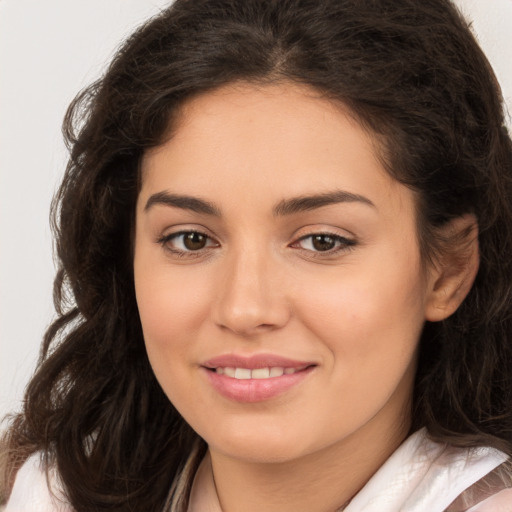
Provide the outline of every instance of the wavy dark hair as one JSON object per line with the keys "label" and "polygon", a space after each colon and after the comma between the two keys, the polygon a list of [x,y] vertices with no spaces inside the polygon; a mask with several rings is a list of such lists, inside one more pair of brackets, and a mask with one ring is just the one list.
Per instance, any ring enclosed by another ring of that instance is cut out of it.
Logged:
{"label": "wavy dark hair", "polygon": [[160,389],[146,356],[133,284],[132,249],[135,204],[140,186],[139,161],[146,150],[163,142],[184,100],[233,82],[269,83],[284,81],[306,84],[343,103],[378,142],[379,155],[391,175],[418,193],[419,236],[424,254],[432,258],[450,244],[438,236],[440,225],[469,211],[478,218],[481,264],[471,292],[455,314],[440,323],[427,323],[422,334],[413,408],[413,430],[425,426],[432,438],[460,446],[490,445],[512,453],[512,144],[505,125],[500,88],[488,62],[458,11],[448,0],[179,0],[138,29],[120,48],[103,78],[79,94],[70,107],[63,126],[71,157],[54,203],[53,216],[59,266],[54,293],[58,316],[45,335],[39,365],[27,389],[23,412],[12,419],[5,441],[8,446],[6,480],[9,487],[20,464],[31,453],[42,450],[48,462],[56,464],[71,503],[77,511],[126,510],[163,510],[172,484],[198,439]]}

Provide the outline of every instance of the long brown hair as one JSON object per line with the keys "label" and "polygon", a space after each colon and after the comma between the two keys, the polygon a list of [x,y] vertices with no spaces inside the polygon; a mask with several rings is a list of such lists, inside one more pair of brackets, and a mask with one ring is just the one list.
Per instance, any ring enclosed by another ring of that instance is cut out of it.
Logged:
{"label": "long brown hair", "polygon": [[426,324],[422,337],[413,408],[413,429],[425,426],[433,438],[461,446],[488,445],[512,453],[512,144],[504,123],[500,90],[490,66],[458,10],[445,0],[179,0],[134,33],[118,52],[104,77],[81,93],[70,106],[63,127],[71,154],[65,176],[52,208],[59,266],[54,292],[58,317],[45,335],[39,366],[27,389],[23,412],[14,419],[7,434],[7,484],[28,454],[40,450],[57,467],[72,505],[77,511],[124,510],[162,510],[173,481],[199,439],[159,388],[146,356],[134,292],[132,262],[132,233],[141,157],[145,150],[161,143],[184,100],[233,81],[268,82],[286,80],[312,85],[328,97],[342,101],[379,142],[380,156],[391,174],[417,192],[422,250],[427,258],[447,248],[435,229],[455,217],[471,211],[478,218],[481,264],[475,283],[459,311],[443,322]]}

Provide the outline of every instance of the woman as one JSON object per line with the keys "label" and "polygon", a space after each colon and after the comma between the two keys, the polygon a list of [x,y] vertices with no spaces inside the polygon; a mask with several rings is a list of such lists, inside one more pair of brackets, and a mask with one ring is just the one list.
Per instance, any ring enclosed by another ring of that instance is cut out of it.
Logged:
{"label": "woman", "polygon": [[59,270],[55,287],[59,317],[46,334],[42,362],[28,389],[25,408],[8,431],[7,510],[32,510],[313,511],[503,511],[512,509],[510,457],[512,450],[512,296],[512,143],[504,126],[499,87],[486,60],[454,6],[445,1],[181,0],[136,32],[119,52],[104,78],[76,98],[65,121],[72,155],[56,203]]}

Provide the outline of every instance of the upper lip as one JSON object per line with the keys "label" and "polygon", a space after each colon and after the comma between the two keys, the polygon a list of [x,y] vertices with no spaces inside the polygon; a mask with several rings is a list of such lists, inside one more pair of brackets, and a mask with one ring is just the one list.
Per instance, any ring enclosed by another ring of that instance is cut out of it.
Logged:
{"label": "upper lip", "polygon": [[202,366],[212,369],[223,367],[228,367],[254,369],[261,368],[272,367],[293,368],[300,369],[315,365],[315,363],[310,361],[300,361],[272,354],[257,354],[249,356],[245,356],[233,354],[226,354],[215,357],[204,362]]}

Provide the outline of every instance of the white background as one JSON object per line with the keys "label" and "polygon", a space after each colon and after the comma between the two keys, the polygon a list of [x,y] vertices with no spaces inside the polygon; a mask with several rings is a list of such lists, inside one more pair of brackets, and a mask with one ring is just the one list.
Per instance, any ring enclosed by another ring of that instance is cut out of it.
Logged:
{"label": "white background", "polygon": [[[120,42],[142,21],[168,4],[170,0],[0,0],[0,418],[19,407],[24,388],[35,365],[43,332],[52,319],[53,310],[51,290],[54,271],[48,216],[50,201],[65,167],[66,155],[60,132],[61,123],[66,107],[78,91],[99,76]],[[512,0],[457,0],[468,18],[474,20],[474,29],[500,80],[511,114],[512,103]]]}

